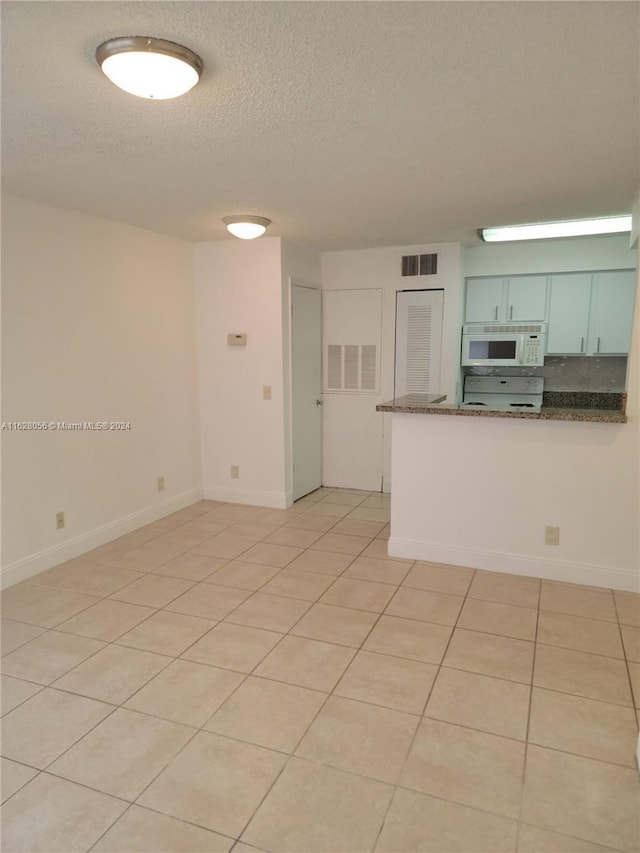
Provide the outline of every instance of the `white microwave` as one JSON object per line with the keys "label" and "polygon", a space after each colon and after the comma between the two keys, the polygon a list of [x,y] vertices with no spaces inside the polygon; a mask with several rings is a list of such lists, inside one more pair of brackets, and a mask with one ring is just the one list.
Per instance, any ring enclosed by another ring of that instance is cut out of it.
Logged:
{"label": "white microwave", "polygon": [[545,324],[511,325],[499,326],[495,325],[472,324],[463,326],[461,361],[462,366],[522,366],[531,367],[543,365],[546,348],[547,329]]}

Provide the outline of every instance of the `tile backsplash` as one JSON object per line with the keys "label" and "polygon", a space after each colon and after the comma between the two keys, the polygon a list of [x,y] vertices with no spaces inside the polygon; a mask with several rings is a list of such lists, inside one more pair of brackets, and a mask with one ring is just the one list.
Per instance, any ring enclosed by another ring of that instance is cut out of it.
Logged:
{"label": "tile backsplash", "polygon": [[609,356],[605,357],[591,356],[587,357],[573,356],[547,356],[543,367],[532,368],[508,367],[473,367],[465,368],[465,374],[492,376],[542,376],[545,380],[545,391],[581,391],[604,392],[624,392],[625,388],[627,365],[627,357]]}

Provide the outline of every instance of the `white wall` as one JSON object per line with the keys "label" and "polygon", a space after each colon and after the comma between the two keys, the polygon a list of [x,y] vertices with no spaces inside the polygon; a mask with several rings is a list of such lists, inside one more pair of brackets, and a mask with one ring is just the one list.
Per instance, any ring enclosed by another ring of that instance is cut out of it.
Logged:
{"label": "white wall", "polygon": [[[445,416],[393,415],[393,488],[389,553],[399,556],[638,591],[640,587],[638,536],[639,500],[638,496],[640,345],[640,302],[637,298],[628,383],[627,425]],[[628,250],[628,237],[552,242],[537,250],[513,246],[475,248],[465,251],[465,272],[472,275],[636,266],[636,255]],[[544,546],[544,525],[560,526],[560,547]]]}
{"label": "white wall", "polygon": [[[285,416],[289,387],[284,383],[289,371],[285,366],[285,324],[282,249],[279,237],[245,242],[231,238],[224,241],[197,244],[194,249],[197,302],[203,474],[204,497],[234,502],[283,507],[291,501],[288,463],[288,420]],[[238,332],[247,334],[247,347],[227,346],[227,333]],[[229,468],[233,465],[239,466],[240,478],[231,480]],[[264,385],[271,386],[272,400],[263,400]]]}
{"label": "white wall", "polygon": [[[320,282],[320,256],[316,251],[276,238],[245,241],[229,238],[229,240],[196,244],[194,249],[197,302],[203,481],[205,498],[285,508],[292,502],[289,345],[290,325],[289,276]],[[247,333],[247,347],[231,347],[226,344],[229,332]],[[230,465],[240,466],[240,479],[230,479]],[[264,385],[272,386],[272,400],[263,400]]]}
{"label": "white wall", "polygon": [[[354,423],[362,423],[362,429],[380,429],[381,437],[385,491],[391,487],[391,416],[375,412],[375,405],[394,396],[395,296],[397,290],[408,289],[444,288],[444,296],[442,385],[440,390],[451,399],[455,398],[459,372],[459,336],[461,320],[461,246],[457,243],[380,248],[366,250],[323,253],[322,258],[322,289],[379,288],[383,290],[382,343],[381,360],[381,390],[379,396],[363,397],[353,396],[353,413],[342,404],[343,417],[331,425],[333,432],[338,433],[354,427]],[[438,252],[438,275],[412,278],[400,276],[402,255],[431,253]],[[333,448],[344,447],[337,434],[330,443]],[[345,459],[349,451],[344,450]]]}
{"label": "white wall", "polygon": [[488,244],[465,248],[463,252],[463,276],[503,275],[533,273],[545,273],[636,268],[636,253],[629,248],[629,236],[622,235],[554,240]]}
{"label": "white wall", "polygon": [[[204,496],[212,499],[284,507],[286,490],[284,446],[282,331],[280,241],[277,237],[245,242],[230,238],[224,241],[197,244],[194,249],[198,336],[203,478]],[[248,336],[245,348],[227,345],[227,333],[243,333]],[[273,399],[264,401],[262,391],[265,385],[271,385]],[[240,477],[233,481],[229,475],[232,464],[239,466]]]}
{"label": "white wall", "polygon": [[[200,483],[192,249],[189,243],[121,224],[13,198],[4,198],[2,214],[3,352],[3,421],[131,421],[130,432],[3,432],[3,581],[16,582],[199,498]],[[65,511],[66,528],[56,531],[56,512]],[[166,491],[157,492],[157,477],[165,476]]]}
{"label": "white wall", "polygon": [[[389,554],[424,560],[624,589],[638,589],[638,478],[637,465],[638,444],[637,413],[630,424],[620,425],[445,416],[393,415],[393,487]],[[560,547],[544,546],[544,525],[560,526]]]}

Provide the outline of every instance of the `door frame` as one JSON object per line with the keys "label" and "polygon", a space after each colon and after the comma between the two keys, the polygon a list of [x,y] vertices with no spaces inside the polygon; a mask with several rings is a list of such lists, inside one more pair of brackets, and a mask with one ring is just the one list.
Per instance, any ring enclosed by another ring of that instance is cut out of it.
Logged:
{"label": "door frame", "polygon": [[[289,328],[288,332],[288,391],[289,401],[288,424],[288,451],[289,463],[287,467],[287,478],[286,489],[288,506],[293,505],[294,474],[293,469],[294,462],[293,451],[293,441],[294,437],[293,428],[293,361],[292,357],[293,343],[293,287],[295,286],[318,291],[322,296],[322,289],[321,284],[293,276],[289,276],[287,296],[288,300],[287,311]],[[321,343],[321,359],[320,368],[322,377],[322,330],[323,326],[322,307],[322,297],[320,303]],[[320,446],[321,474],[321,485],[322,483],[322,441],[323,419],[322,415],[321,420]],[[319,392],[322,396],[322,383]]]}

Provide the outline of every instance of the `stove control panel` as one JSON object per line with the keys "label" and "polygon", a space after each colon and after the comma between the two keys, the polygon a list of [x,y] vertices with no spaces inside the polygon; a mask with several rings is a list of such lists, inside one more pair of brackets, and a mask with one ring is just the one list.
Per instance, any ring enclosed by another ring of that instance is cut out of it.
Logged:
{"label": "stove control panel", "polygon": [[544,385],[544,377],[525,377],[475,376],[465,376],[464,388],[465,394],[471,392],[475,393],[520,395],[525,394],[542,394]]}

